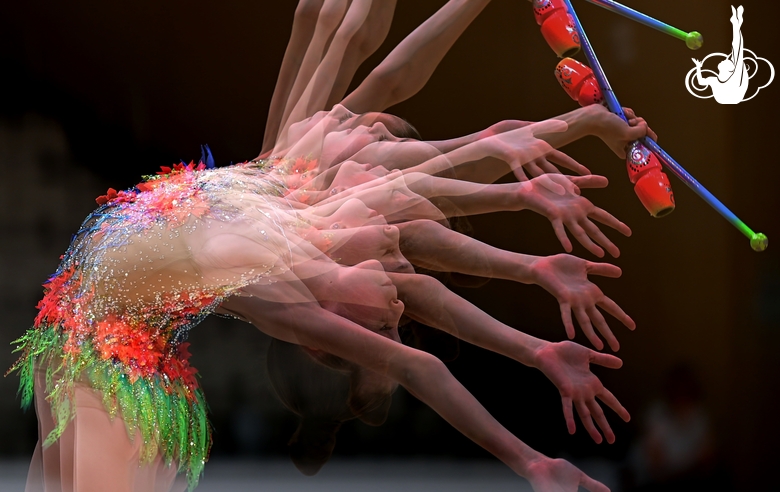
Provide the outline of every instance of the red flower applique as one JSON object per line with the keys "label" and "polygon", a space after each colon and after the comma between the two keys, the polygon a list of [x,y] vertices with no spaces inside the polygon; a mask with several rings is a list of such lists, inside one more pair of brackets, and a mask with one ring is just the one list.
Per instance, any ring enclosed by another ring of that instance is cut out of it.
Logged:
{"label": "red flower applique", "polygon": [[121,191],[117,192],[114,188],[109,188],[106,195],[103,195],[96,198],[96,202],[100,205],[108,203],[114,204],[115,203],[127,203],[135,201],[136,193],[132,191]]}
{"label": "red flower applique", "polygon": [[50,278],[44,285],[45,289],[45,294],[43,298],[36,306],[39,311],[34,321],[34,326],[38,327],[45,323],[50,324],[57,324],[66,318],[67,303],[62,302],[63,297],[66,286],[73,276],[75,271],[75,265]]}
{"label": "red flower applique", "polygon": [[144,192],[153,190],[156,186],[156,181],[149,181],[145,182],[142,182],[137,184],[135,188],[139,190],[139,192]]}
{"label": "red flower applique", "polygon": [[191,355],[188,350],[189,342],[184,342],[179,345],[177,353],[164,364],[162,371],[171,380],[180,379],[191,389],[197,388],[197,381],[195,377],[197,370],[189,364],[189,359]]}
{"label": "red flower applique", "polygon": [[160,363],[164,358],[166,341],[163,337],[151,334],[146,326],[133,326],[124,320],[114,316],[108,316],[104,321],[98,322],[94,339],[95,347],[101,358],[105,360],[114,360],[129,368],[131,381],[135,381],[138,377],[149,376],[157,373]]}
{"label": "red flower applique", "polygon": [[206,164],[200,161],[196,166],[193,160],[188,164],[180,163],[176,164],[172,167],[166,166],[161,166],[161,171],[157,171],[157,175],[162,176],[168,176],[181,173],[205,170],[206,168]]}
{"label": "red flower applique", "polygon": [[109,188],[106,195],[103,195],[96,198],[96,203],[97,201],[98,205],[102,205],[107,203],[116,198],[118,195],[116,190],[112,188]]}

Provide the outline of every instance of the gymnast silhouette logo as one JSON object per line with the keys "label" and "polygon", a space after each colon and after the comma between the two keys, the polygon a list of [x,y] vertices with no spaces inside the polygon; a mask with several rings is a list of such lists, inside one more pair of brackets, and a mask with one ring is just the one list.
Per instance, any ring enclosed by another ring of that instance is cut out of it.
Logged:
{"label": "gymnast silhouette logo", "polygon": [[[730,19],[733,33],[732,44],[732,52],[728,55],[720,53],[712,53],[700,61],[692,59],[696,66],[687,73],[685,80],[687,90],[696,97],[703,99],[714,97],[719,104],[737,104],[751,99],[757,95],[759,91],[770,84],[773,80],[775,72],[771,63],[764,58],[758,56],[750,50],[744,47],[744,41],[741,32],[744,9],[742,5],[736,9],[732,6],[732,15]],[[746,97],[750,80],[758,73],[760,62],[764,62],[769,70],[770,74],[767,82],[757,88],[750,96]],[[717,65],[718,73],[702,67],[707,60],[712,57],[723,58]],[[708,95],[701,95],[697,93],[707,93],[709,87],[712,93]]]}

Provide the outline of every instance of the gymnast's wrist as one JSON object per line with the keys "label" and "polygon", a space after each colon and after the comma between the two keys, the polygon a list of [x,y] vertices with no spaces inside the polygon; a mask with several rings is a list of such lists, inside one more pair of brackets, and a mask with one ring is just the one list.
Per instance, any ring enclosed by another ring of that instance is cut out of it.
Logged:
{"label": "gymnast's wrist", "polygon": [[534,210],[531,206],[532,200],[530,198],[534,192],[532,181],[528,180],[509,184],[514,188],[511,198],[512,202],[507,207],[508,211]]}
{"label": "gymnast's wrist", "polygon": [[595,136],[606,142],[609,137],[611,118],[616,116],[603,106],[595,104],[581,108],[587,111],[587,134]]}
{"label": "gymnast's wrist", "polygon": [[516,463],[508,465],[519,475],[528,479],[531,474],[531,470],[533,466],[549,458],[543,454],[531,448],[523,443],[525,449],[521,450]]}
{"label": "gymnast's wrist", "polygon": [[526,365],[544,372],[542,369],[544,364],[543,354],[552,344],[552,342],[529,336],[530,340],[525,344],[528,346],[528,353]]}

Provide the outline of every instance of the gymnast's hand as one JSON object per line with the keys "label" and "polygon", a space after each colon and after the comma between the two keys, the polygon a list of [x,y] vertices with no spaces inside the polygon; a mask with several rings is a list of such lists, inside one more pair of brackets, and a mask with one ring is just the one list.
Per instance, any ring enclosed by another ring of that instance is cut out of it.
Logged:
{"label": "gymnast's hand", "polygon": [[587,199],[580,195],[580,188],[604,188],[609,183],[606,177],[594,175],[584,176],[569,176],[553,174],[543,174],[526,183],[521,183],[523,207],[545,216],[551,222],[556,235],[567,253],[572,251],[572,245],[565,231],[564,225],[583,246],[598,257],[604,257],[604,248],[614,257],[618,257],[620,253],[618,247],[607,238],[593,221],[597,221],[615,229],[628,237],[632,234],[629,227],[604,210],[595,206]]}
{"label": "gymnast's hand", "polygon": [[[535,177],[546,173],[561,174],[559,167],[567,169],[581,175],[587,175],[591,174],[589,169],[561,151],[553,149],[540,141],[534,143],[546,146],[544,155],[534,158],[529,158],[532,152],[538,155],[542,152],[534,147],[529,149],[528,133],[521,130],[525,126],[519,126],[501,133],[492,133],[493,127],[486,130],[490,134],[483,139],[489,150],[489,154],[493,157],[500,159],[509,164],[518,181],[528,181],[528,175]],[[498,130],[509,128],[508,125],[498,126],[498,124],[494,126]]]}
{"label": "gymnast's hand", "polygon": [[569,433],[573,434],[576,429],[572,406],[576,409],[581,421],[590,435],[596,443],[601,443],[602,437],[594,424],[594,418],[610,445],[615,442],[615,436],[597,399],[597,398],[618,414],[625,422],[629,421],[630,415],[614,396],[590,370],[590,364],[595,364],[614,369],[622,367],[622,360],[612,355],[599,353],[570,341],[549,343],[540,347],[535,354],[536,361],[535,366],[539,369],[555,384],[561,395],[564,416]]}
{"label": "gymnast's hand", "polygon": [[593,263],[571,255],[562,254],[547,257],[540,257],[534,261],[531,274],[534,282],[555,296],[559,303],[563,322],[569,339],[574,338],[575,332],[571,312],[573,311],[582,330],[593,345],[600,350],[604,347],[603,343],[594,331],[593,324],[615,352],[619,349],[619,344],[597,306],[616,318],[631,330],[635,329],[635,323],[615,302],[603,294],[597,286],[588,280],[588,275],[593,274],[617,279],[622,273],[619,267],[605,263]]}
{"label": "gymnast's hand", "polygon": [[580,486],[591,492],[609,492],[608,488],[600,482],[594,480],[570,463],[562,459],[554,459],[543,457],[528,464],[525,475],[535,492],[577,492]]}
{"label": "gymnast's hand", "polygon": [[628,124],[619,117],[600,105],[588,106],[592,120],[594,134],[603,140],[620,159],[626,159],[626,147],[632,142],[646,136],[657,141],[657,135],[647,124],[643,118],[637,117],[633,110],[629,108],[623,108],[624,114],[628,120]]}
{"label": "gymnast's hand", "polygon": [[557,166],[571,170],[581,175],[591,175],[590,170],[566,154],[558,150],[553,149],[547,154],[525,163],[521,166],[513,168],[513,172],[518,181],[526,181],[529,179],[526,173],[532,177],[537,177],[547,173],[554,174],[562,174]]}

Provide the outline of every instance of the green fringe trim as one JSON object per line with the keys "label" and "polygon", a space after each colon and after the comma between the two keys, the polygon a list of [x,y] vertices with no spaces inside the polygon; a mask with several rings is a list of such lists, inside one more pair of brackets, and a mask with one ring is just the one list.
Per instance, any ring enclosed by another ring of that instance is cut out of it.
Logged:
{"label": "green fringe trim", "polygon": [[186,472],[190,491],[196,487],[206,462],[211,444],[211,429],[207,419],[207,405],[201,389],[192,390],[181,381],[172,380],[160,375],[131,381],[120,365],[100,358],[88,340],[80,344],[80,354],[65,354],[63,347],[69,336],[61,331],[56,324],[31,329],[23,336],[11,343],[18,344],[14,352],[22,352],[22,356],[8,372],[18,372],[20,379],[19,391],[24,409],[29,408],[34,398],[35,367],[45,368],[45,391],[52,408],[55,429],[44,439],[43,447],[48,446],[58,440],[74,416],[73,394],[75,382],[85,381],[102,394],[104,406],[112,417],[121,414],[131,440],[135,438],[137,430],[143,440],[141,448],[141,463],[150,463],[161,451],[167,465],[177,461],[179,472]]}

